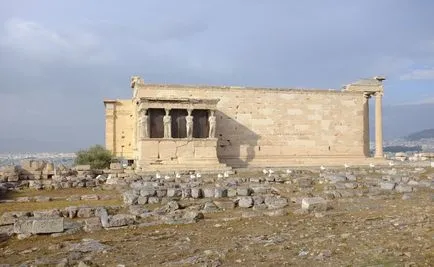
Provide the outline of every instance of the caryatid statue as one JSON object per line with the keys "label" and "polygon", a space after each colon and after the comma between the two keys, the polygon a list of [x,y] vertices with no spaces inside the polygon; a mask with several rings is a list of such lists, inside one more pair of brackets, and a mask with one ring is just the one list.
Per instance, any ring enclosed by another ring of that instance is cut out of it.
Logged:
{"label": "caryatid statue", "polygon": [[146,109],[142,109],[140,113],[139,123],[140,127],[139,136],[140,139],[147,138],[149,138],[148,120],[147,110]]}
{"label": "caryatid statue", "polygon": [[166,114],[163,118],[164,130],[164,138],[171,138],[171,116],[169,115],[170,109],[165,109]]}
{"label": "caryatid statue", "polygon": [[188,115],[184,118],[186,118],[186,130],[187,138],[192,138],[193,136],[193,116],[191,116],[192,110],[190,109],[188,109]]}
{"label": "caryatid statue", "polygon": [[215,138],[216,128],[216,118],[214,114],[215,112],[216,111],[212,110],[210,111],[210,115],[208,119],[209,125],[209,138]]}

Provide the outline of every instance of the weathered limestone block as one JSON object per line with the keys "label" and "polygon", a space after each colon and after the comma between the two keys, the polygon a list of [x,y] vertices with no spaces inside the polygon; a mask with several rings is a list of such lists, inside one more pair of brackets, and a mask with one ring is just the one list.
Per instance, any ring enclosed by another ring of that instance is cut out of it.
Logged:
{"label": "weathered limestone block", "polygon": [[157,197],[148,197],[148,204],[156,204],[160,203],[160,199]]}
{"label": "weathered limestone block", "polygon": [[100,230],[102,229],[101,219],[98,217],[92,217],[90,218],[89,218],[84,221],[85,223],[84,227],[84,231],[89,232]]}
{"label": "weathered limestone block", "polygon": [[251,208],[253,206],[254,202],[253,203],[253,198],[249,196],[242,196],[244,197],[240,197],[238,201],[238,206],[242,208]]}
{"label": "weathered limestone block", "polygon": [[182,198],[190,198],[192,196],[191,193],[191,188],[183,188],[182,191]]}
{"label": "weathered limestone block", "polygon": [[167,189],[163,188],[159,188],[161,189],[156,190],[156,196],[160,198],[162,198],[167,196]]}
{"label": "weathered limestone block", "polygon": [[256,195],[252,197],[255,207],[257,205],[264,204],[264,197],[262,196]]}
{"label": "weathered limestone block", "polygon": [[124,204],[129,205],[133,205],[137,203],[138,195],[136,191],[131,190],[123,193],[123,196],[122,194]]}
{"label": "weathered limestone block", "polygon": [[220,198],[227,197],[227,189],[225,188],[215,188],[214,195],[215,198]]}
{"label": "weathered limestone block", "polygon": [[288,205],[288,201],[286,198],[278,196],[266,196],[264,200],[264,203],[267,205],[268,209],[280,209],[285,207]]}
{"label": "weathered limestone block", "polygon": [[95,194],[90,194],[92,195],[82,195],[80,199],[83,200],[87,201],[90,200],[99,200],[99,196]]}
{"label": "weathered limestone block", "polygon": [[139,196],[137,200],[137,204],[142,205],[144,205],[148,203],[148,197],[144,196]]}
{"label": "weathered limestone block", "polygon": [[397,183],[391,182],[381,182],[380,184],[380,188],[383,190],[393,190],[395,188],[396,184]]}
{"label": "weathered limestone block", "polygon": [[14,225],[14,232],[18,234],[39,234],[58,233],[64,231],[64,218],[30,218],[28,219],[21,219],[17,221]]}
{"label": "weathered limestone block", "polygon": [[167,197],[181,197],[182,195],[182,190],[179,188],[168,188],[167,191]]}
{"label": "weathered limestone block", "polygon": [[202,198],[203,194],[202,193],[202,189],[200,188],[192,188],[191,190],[191,194],[192,198],[197,199]]}
{"label": "weathered limestone block", "polygon": [[33,216],[36,218],[47,218],[56,217],[60,217],[61,214],[60,210],[56,209],[49,209],[51,210],[47,210],[33,211]]}
{"label": "weathered limestone block", "polygon": [[77,217],[82,218],[89,218],[95,216],[94,212],[94,208],[88,207],[79,207],[77,214]]}
{"label": "weathered limestone block", "polygon": [[143,196],[147,197],[151,197],[156,195],[156,191],[155,188],[151,187],[145,187],[140,190],[140,195]]}
{"label": "weathered limestone block", "polygon": [[237,189],[237,195],[240,196],[250,196],[250,195],[252,192],[250,188],[246,187],[240,187],[238,188]]}
{"label": "weathered limestone block", "polygon": [[303,198],[301,204],[302,210],[311,211],[326,211],[327,209],[327,201],[324,199],[320,197],[314,197],[310,198]]}
{"label": "weathered limestone block", "polygon": [[227,200],[218,200],[214,201],[214,202],[218,208],[225,210],[235,209],[235,202],[233,200],[229,200],[229,199]]}
{"label": "weathered limestone block", "polygon": [[34,199],[36,202],[48,202],[52,200],[51,197],[47,196],[35,196]]}
{"label": "weathered limestone block", "polygon": [[215,193],[215,189],[213,188],[204,188],[203,190],[203,194],[205,198],[213,198]]}
{"label": "weathered limestone block", "polygon": [[336,175],[331,175],[328,177],[327,178],[330,182],[331,183],[336,183],[343,182],[347,181],[347,179],[346,175],[338,174]]}
{"label": "weathered limestone block", "polygon": [[413,191],[413,188],[409,185],[402,184],[398,184],[395,188],[396,191],[400,193],[409,193]]}
{"label": "weathered limestone block", "polygon": [[117,215],[108,216],[108,226],[106,227],[119,227],[134,224],[136,219],[136,217],[135,215],[125,214],[115,214]]}

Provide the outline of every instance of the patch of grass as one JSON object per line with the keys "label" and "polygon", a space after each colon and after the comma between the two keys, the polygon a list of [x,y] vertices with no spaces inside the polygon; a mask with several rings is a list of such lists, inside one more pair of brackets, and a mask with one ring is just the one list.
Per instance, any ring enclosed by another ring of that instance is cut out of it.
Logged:
{"label": "patch of grass", "polygon": [[65,208],[71,206],[107,206],[122,205],[121,199],[100,200],[78,201],[70,201],[62,200],[58,201],[40,202],[35,202],[13,203],[4,203],[0,204],[0,214],[3,214],[4,212],[17,211],[33,211],[38,210],[53,209],[57,208],[60,209]]}
{"label": "patch of grass", "polygon": [[63,189],[41,190],[37,190],[27,188],[19,191],[10,191],[3,195],[1,199],[13,199],[19,197],[25,197],[46,196],[54,198],[57,197],[66,197],[74,195],[90,195],[94,194],[99,195],[121,195],[117,191],[113,190],[104,190],[92,188],[73,188]]}

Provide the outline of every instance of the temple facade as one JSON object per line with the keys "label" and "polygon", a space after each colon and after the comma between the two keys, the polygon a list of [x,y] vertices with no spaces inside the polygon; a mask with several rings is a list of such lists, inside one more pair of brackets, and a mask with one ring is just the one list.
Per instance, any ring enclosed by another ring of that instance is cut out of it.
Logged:
{"label": "temple facade", "polygon": [[[135,76],[131,78],[132,98],[127,100],[104,100],[106,127],[105,132],[106,146],[115,156],[123,159],[140,171],[203,170],[224,170],[229,168],[252,167],[283,167],[303,165],[319,165],[362,164],[383,159],[382,130],[382,113],[383,77],[377,77],[358,81],[338,90],[322,90],[201,86],[148,84],[139,77]],[[370,156],[369,141],[369,101],[370,97],[375,97],[375,134],[376,148],[374,157]]]}

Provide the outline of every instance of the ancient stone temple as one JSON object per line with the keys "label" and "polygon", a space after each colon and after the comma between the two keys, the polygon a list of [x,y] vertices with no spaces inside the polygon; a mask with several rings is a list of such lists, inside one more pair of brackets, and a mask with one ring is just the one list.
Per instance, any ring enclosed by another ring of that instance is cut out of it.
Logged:
{"label": "ancient stone temple", "polygon": [[[139,77],[135,76],[131,78],[132,99],[124,100],[105,100],[106,128],[106,147],[116,156],[125,159],[139,171],[172,170],[217,170],[232,167],[283,167],[299,165],[320,165],[361,164],[383,159],[382,140],[382,111],[383,77],[362,80],[348,85],[341,90],[321,90],[203,86],[148,84]],[[370,158],[369,139],[369,98],[375,96],[375,115],[376,149],[374,158]]]}

